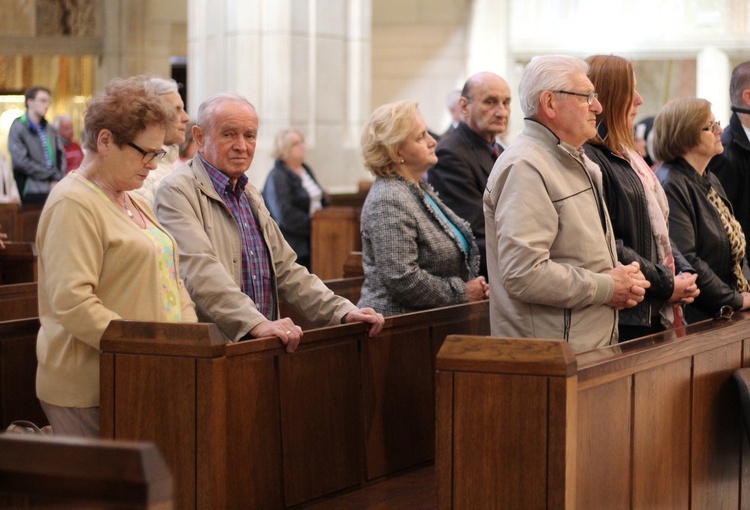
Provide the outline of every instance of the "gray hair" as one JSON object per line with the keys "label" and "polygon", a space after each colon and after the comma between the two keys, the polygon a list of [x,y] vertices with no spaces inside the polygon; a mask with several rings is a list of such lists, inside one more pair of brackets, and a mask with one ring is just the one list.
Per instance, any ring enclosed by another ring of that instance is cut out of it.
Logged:
{"label": "gray hair", "polygon": [[66,114],[61,114],[57,116],[56,116],[54,120],[53,121],[53,126],[55,130],[59,131],[60,124],[62,120],[70,120],[72,123],[72,118],[70,115]]}
{"label": "gray hair", "polygon": [[205,130],[209,129],[212,125],[213,121],[213,115],[217,107],[224,102],[235,102],[244,103],[250,106],[257,111],[252,103],[242,95],[234,92],[222,92],[214,95],[205,100],[199,107],[196,120],[196,125]]}
{"label": "gray hair", "polygon": [[519,93],[522,111],[525,117],[534,117],[539,112],[541,94],[545,91],[565,89],[570,86],[572,76],[578,73],[588,74],[588,64],[579,58],[565,55],[545,55],[534,58],[527,64],[519,85]]}
{"label": "gray hair", "polygon": [[172,93],[178,93],[179,89],[179,85],[175,80],[171,79],[166,79],[154,77],[148,79],[145,86],[158,95],[164,95]]}

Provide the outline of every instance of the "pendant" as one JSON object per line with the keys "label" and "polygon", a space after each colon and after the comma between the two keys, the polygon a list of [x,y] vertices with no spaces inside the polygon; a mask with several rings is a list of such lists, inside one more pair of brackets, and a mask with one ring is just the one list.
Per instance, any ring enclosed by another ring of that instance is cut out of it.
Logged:
{"label": "pendant", "polygon": [[132,212],[127,208],[126,207],[126,212],[130,219],[133,219],[134,216]]}

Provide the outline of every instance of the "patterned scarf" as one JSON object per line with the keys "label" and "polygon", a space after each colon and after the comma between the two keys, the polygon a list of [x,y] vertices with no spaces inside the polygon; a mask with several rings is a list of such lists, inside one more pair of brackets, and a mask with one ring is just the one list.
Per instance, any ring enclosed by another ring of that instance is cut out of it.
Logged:
{"label": "patterned scarf", "polygon": [[750,289],[747,281],[742,272],[742,262],[745,254],[746,242],[742,229],[739,223],[731,213],[728,207],[712,187],[708,191],[708,198],[711,203],[716,209],[720,215],[722,225],[727,233],[730,242],[731,254],[733,260],[732,273],[735,281],[732,287],[739,292],[746,292]]}
{"label": "patterned scarf", "polygon": [[[659,263],[670,268],[675,276],[675,262],[669,236],[667,222],[669,211],[667,197],[653,171],[639,154],[632,149],[626,148],[624,152],[626,157],[643,184],[651,226],[657,250],[657,258]],[[682,305],[665,302],[660,311],[661,322],[667,328],[677,328],[683,325]]]}

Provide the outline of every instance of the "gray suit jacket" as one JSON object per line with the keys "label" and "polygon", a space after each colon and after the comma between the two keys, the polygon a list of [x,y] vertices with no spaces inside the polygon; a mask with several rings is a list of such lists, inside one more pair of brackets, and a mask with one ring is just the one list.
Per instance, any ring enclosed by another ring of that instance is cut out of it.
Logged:
{"label": "gray suit jacket", "polygon": [[[399,177],[375,179],[362,210],[361,231],[363,248],[363,265],[365,276],[359,306],[370,306],[386,315],[392,315],[467,302],[465,282],[478,276],[479,254],[468,223],[461,219],[441,202],[429,184],[422,182],[418,187]],[[453,230],[427,202],[426,193],[432,197],[447,217],[463,234],[469,244],[469,254],[465,252]]]}

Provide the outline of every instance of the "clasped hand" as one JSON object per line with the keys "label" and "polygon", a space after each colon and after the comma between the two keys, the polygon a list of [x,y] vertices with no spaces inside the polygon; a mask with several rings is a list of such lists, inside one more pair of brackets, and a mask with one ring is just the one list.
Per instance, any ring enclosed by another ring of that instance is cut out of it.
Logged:
{"label": "clasped hand", "polygon": [[651,285],[645,278],[637,262],[633,262],[627,265],[619,265],[610,270],[604,272],[613,278],[615,286],[613,295],[607,305],[618,310],[634,307],[644,299],[646,291]]}

